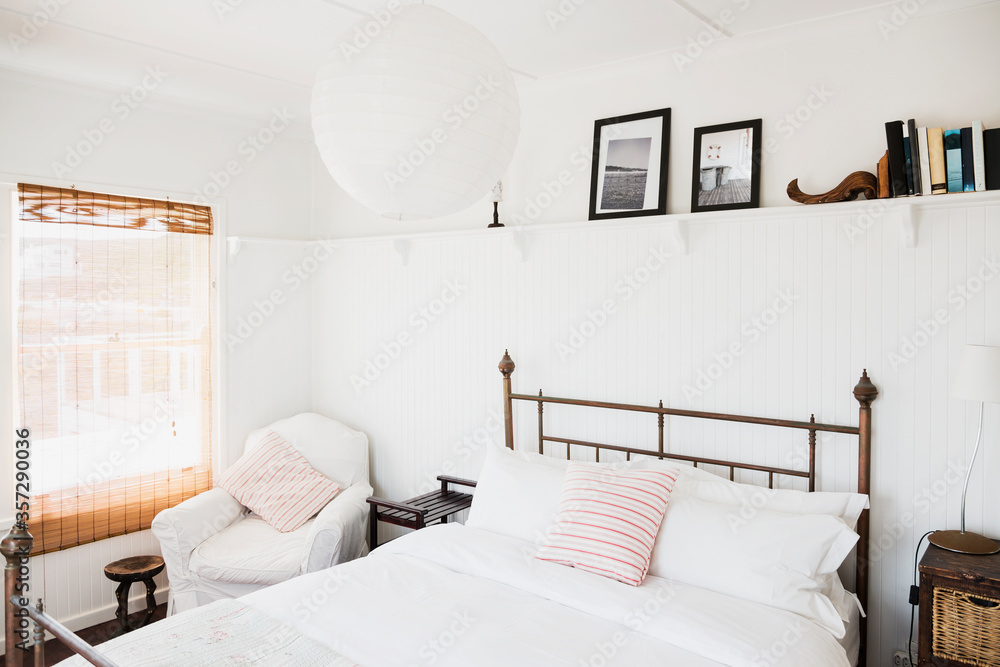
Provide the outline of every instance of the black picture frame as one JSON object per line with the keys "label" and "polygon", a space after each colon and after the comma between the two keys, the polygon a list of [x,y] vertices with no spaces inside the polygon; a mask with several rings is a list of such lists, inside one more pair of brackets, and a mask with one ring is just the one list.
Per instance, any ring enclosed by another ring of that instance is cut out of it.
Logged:
{"label": "black picture frame", "polygon": [[[666,214],[668,165],[671,109],[665,108],[651,111],[595,120],[589,211],[589,220],[596,220]],[[609,173],[609,158],[613,163]]]}
{"label": "black picture frame", "polygon": [[762,119],[743,121],[695,128],[694,134],[691,196],[691,212],[759,208],[760,198]]}

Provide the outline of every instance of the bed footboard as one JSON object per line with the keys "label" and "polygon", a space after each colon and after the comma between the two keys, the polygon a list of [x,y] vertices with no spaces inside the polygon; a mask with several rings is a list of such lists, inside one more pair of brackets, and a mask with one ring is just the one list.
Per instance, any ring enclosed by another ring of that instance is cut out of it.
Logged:
{"label": "bed footboard", "polygon": [[31,633],[33,642],[33,667],[45,667],[44,640],[46,629],[64,644],[92,664],[102,667],[117,667],[116,663],[104,656],[67,628],[44,612],[43,601],[39,598],[36,606],[32,609],[28,596],[28,586],[25,582],[29,557],[33,544],[33,538],[24,523],[17,522],[0,542],[0,551],[5,559],[4,573],[5,607],[5,666],[10,667],[27,667],[29,628],[34,623]]}

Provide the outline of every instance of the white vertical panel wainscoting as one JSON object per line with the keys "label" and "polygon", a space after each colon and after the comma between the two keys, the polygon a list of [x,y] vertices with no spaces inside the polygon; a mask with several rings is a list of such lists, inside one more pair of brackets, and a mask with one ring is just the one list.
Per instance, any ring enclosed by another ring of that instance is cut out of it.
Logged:
{"label": "white vertical panel wainscoting", "polygon": [[[477,477],[486,442],[502,443],[500,356],[507,347],[518,367],[513,376],[514,391],[642,403],[784,418],[856,424],[858,406],[851,391],[865,367],[881,393],[874,407],[872,550],[874,558],[870,604],[870,664],[882,664],[905,645],[909,622],[907,595],[916,540],[928,529],[957,527],[961,490],[959,475],[971,453],[977,406],[948,397],[950,376],[965,342],[1000,344],[1000,202],[990,195],[950,195],[911,206],[868,202],[687,216],[686,251],[677,243],[676,220],[596,223],[342,242],[334,258],[318,272],[313,288],[312,371],[314,409],[369,433],[376,493],[400,500],[429,488],[438,472]],[[668,418],[667,449],[788,464],[801,462],[806,442],[763,427],[700,425]],[[546,408],[547,431],[656,447],[655,418],[642,415],[608,416],[589,410],[582,415]],[[1000,474],[1000,448],[987,446],[969,486],[969,529],[1000,535],[1000,488],[990,482]],[[820,438],[819,490],[851,490],[857,476],[856,438]],[[515,414],[518,447],[534,448],[537,410],[521,403]],[[987,409],[987,434],[1000,434],[1000,412]],[[911,217],[916,223],[916,244],[905,242]]]}
{"label": "white vertical panel wainscoting", "polygon": [[[33,603],[39,598],[44,599],[46,611],[71,630],[76,631],[114,619],[117,608],[115,593],[118,583],[107,579],[103,573],[104,566],[116,560],[136,555],[161,555],[159,543],[148,529],[140,532],[111,538],[61,551],[47,554],[29,559],[29,597]],[[146,586],[136,583],[130,591],[130,611],[134,612],[145,608]],[[166,603],[169,591],[166,573],[162,572],[153,578],[157,586],[155,596],[158,604]],[[0,637],[0,648],[5,644]]]}

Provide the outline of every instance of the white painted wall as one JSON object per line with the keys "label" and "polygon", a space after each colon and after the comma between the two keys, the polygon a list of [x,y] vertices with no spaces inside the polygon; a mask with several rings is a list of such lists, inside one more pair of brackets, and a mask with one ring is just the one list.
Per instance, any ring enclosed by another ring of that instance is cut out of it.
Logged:
{"label": "white painted wall", "polygon": [[[501,384],[496,365],[507,347],[518,367],[514,374],[514,391],[652,404],[792,419],[857,424],[857,405],[851,391],[865,367],[881,392],[874,411],[870,664],[888,664],[892,651],[905,646],[910,608],[906,601],[916,541],[926,530],[957,527],[962,475],[973,445],[977,406],[949,397],[949,382],[965,342],[1000,345],[1000,198],[957,194],[919,211],[918,246],[901,245],[900,207],[866,203],[702,216],[690,225],[688,255],[675,255],[670,225],[625,223],[527,231],[521,238],[524,260],[511,232],[412,241],[407,265],[390,241],[348,242],[319,276],[315,293],[313,400],[318,411],[345,415],[371,438],[375,493],[400,500],[425,490],[441,470],[476,479],[487,441],[502,442]],[[764,429],[695,426],[677,418],[668,423],[668,449],[785,465],[803,455],[806,441]],[[558,408],[546,408],[552,434],[656,447],[655,419],[646,417],[606,419],[590,410],[581,420]],[[973,473],[968,502],[968,528],[1000,536],[1000,490],[989,482],[1000,475],[1000,450],[988,446]],[[820,490],[851,490],[857,474],[856,439],[834,436],[820,440]],[[536,409],[524,404],[516,414],[518,446],[534,448]],[[1000,406],[987,406],[986,433],[1000,433]],[[926,338],[921,332],[935,316],[946,323]]]}
{"label": "white painted wall", "polygon": [[[0,70],[0,183],[23,181],[133,194],[164,195],[191,200],[198,192],[211,194],[223,246],[225,235],[307,238],[310,218],[311,141],[298,118],[259,150],[244,142],[270,124],[271,117],[240,117],[176,104],[155,92],[124,119],[115,112],[114,100],[126,91],[80,86]],[[224,437],[217,457],[224,466],[237,458],[247,431],[310,407],[309,282],[282,280],[310,251],[305,245],[249,242],[229,261],[220,262],[223,322],[215,322],[218,335],[233,334],[225,347],[224,372],[220,379]],[[31,559],[35,593],[53,601],[48,610],[74,630],[114,617],[114,585],[103,577],[103,565],[129,555],[158,552],[158,542],[146,531]],[[0,250],[3,254],[0,300],[0,347],[11,350],[9,267],[9,200],[0,203]],[[9,354],[0,354],[0,425],[3,465],[9,469],[11,434],[16,425],[11,416]],[[67,148],[86,140],[105,118],[113,123],[114,131],[104,136],[79,167],[61,179],[51,163],[66,160]],[[217,191],[207,187],[232,163],[229,185]],[[0,477],[0,498],[13,498],[9,474]],[[8,501],[0,510],[0,525],[8,526],[14,511]],[[166,592],[166,575],[158,576],[158,585]],[[257,325],[241,329],[241,320]]]}
{"label": "white painted wall", "polygon": [[[1000,88],[992,84],[991,66],[1000,56],[994,28],[1000,24],[1000,2],[958,11],[942,11],[948,3],[920,3],[917,15],[894,14],[895,4],[861,13],[730,40],[716,39],[693,62],[677,64],[683,50],[520,84],[522,128],[514,161],[503,178],[505,201],[500,205],[501,221],[558,222],[586,220],[590,187],[590,159],[594,120],[664,107],[672,108],[668,213],[689,213],[694,127],[761,118],[766,158],[762,169],[761,202],[762,207],[793,206],[784,189],[796,177],[805,192],[826,192],[855,170],[873,171],[885,148],[884,121],[911,118],[930,126],[961,127],[978,118],[991,128],[1000,125]],[[491,223],[492,203],[486,200],[459,214],[435,220],[400,223],[382,219],[345,196],[320,165],[316,171],[316,236],[364,236],[405,232],[472,229]],[[741,14],[736,7],[734,29]],[[720,2],[719,7],[744,4]]]}
{"label": "white painted wall", "polygon": [[[795,177],[806,192],[826,192],[853,170],[872,170],[884,150],[884,121],[914,117],[923,125],[957,127],[981,117],[988,128],[1000,124],[1000,89],[987,83],[1000,47],[993,34],[1000,21],[1000,3],[906,19],[895,31],[891,6],[860,16],[710,45],[701,57],[679,69],[672,53],[521,84],[522,130],[518,151],[507,174],[500,220],[524,224],[486,236],[492,207],[488,200],[454,217],[402,224],[380,219],[344,196],[320,167],[315,171],[315,235],[383,238],[347,244],[323,271],[313,296],[314,407],[344,413],[372,439],[376,493],[401,499],[420,491],[440,470],[476,477],[485,440],[499,441],[500,380],[495,366],[507,346],[517,363],[515,390],[666,404],[763,415],[854,423],[857,406],[850,391],[865,366],[882,392],[875,408],[872,533],[875,556],[870,603],[870,664],[885,664],[905,644],[910,608],[906,601],[916,540],[927,530],[957,526],[962,481],[948,467],[964,467],[973,445],[976,407],[948,397],[950,375],[965,342],[1000,345],[1000,289],[984,259],[1000,258],[1000,206],[994,197],[966,195],[921,204],[917,248],[902,247],[899,203],[884,212],[865,203],[803,208],[788,201],[784,187]],[[689,211],[694,127],[762,117],[765,147],[760,212],[673,217],[612,225],[587,224],[593,120],[667,106],[673,109],[668,213]],[[733,454],[749,440],[754,457],[788,457],[800,445],[756,433],[701,429],[672,425],[672,446]],[[971,529],[1000,535],[997,488],[987,482],[1000,473],[1000,455],[988,449],[972,478],[968,518]],[[615,289],[661,246],[668,249],[678,218],[690,222],[690,252],[670,258],[632,298]],[[656,431],[630,420],[573,422],[556,416],[570,429],[623,442],[650,442]],[[856,458],[834,439],[821,455],[821,488],[847,489],[856,472]],[[783,292],[795,295],[791,309],[752,340],[755,323]],[[450,282],[462,286],[461,295],[431,320],[425,314]],[[518,441],[532,443],[536,411],[526,406],[518,417]],[[589,337],[581,332],[609,300],[616,311]],[[942,309],[947,323],[925,341],[921,328]],[[409,240],[391,239],[396,234],[450,230],[461,234]],[[686,388],[718,369],[722,372],[701,394]],[[988,409],[986,433],[1000,430],[1000,410]],[[580,350],[560,356],[560,344],[572,348],[574,332],[587,339]],[[731,363],[721,355],[735,342],[746,350]],[[955,296],[978,286],[970,299]]]}

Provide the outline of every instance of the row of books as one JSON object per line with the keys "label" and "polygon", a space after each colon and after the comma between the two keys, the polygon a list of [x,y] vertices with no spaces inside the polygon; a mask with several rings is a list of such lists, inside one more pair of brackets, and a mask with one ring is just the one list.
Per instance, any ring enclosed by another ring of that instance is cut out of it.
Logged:
{"label": "row of books", "polygon": [[897,197],[1000,189],[1000,129],[985,130],[981,121],[974,121],[971,127],[947,130],[940,128],[917,127],[914,118],[907,122],[897,121],[886,122],[887,153],[879,165],[880,196]]}

